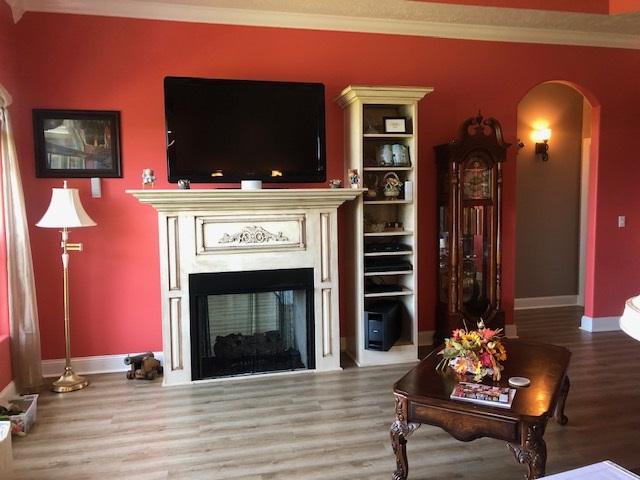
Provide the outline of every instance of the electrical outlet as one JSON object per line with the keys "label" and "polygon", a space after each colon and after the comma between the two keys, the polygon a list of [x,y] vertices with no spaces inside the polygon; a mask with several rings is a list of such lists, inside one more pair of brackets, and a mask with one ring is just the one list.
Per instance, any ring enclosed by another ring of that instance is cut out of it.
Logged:
{"label": "electrical outlet", "polygon": [[626,218],[624,215],[620,215],[619,217],[618,215],[618,227],[620,228],[624,228],[626,225]]}

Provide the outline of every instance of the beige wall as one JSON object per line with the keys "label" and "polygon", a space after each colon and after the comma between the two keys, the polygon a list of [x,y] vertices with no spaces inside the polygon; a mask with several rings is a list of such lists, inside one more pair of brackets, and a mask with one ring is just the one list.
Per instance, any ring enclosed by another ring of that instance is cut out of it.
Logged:
{"label": "beige wall", "polygon": [[[551,83],[537,86],[526,95],[518,106],[518,137],[526,146],[520,150],[517,159],[516,262],[516,298],[574,295],[578,294],[578,275],[580,196],[580,165],[583,124],[583,96],[572,88],[561,84]],[[536,122],[545,121],[552,131],[549,143],[549,160],[545,163],[535,156],[531,132]]]}

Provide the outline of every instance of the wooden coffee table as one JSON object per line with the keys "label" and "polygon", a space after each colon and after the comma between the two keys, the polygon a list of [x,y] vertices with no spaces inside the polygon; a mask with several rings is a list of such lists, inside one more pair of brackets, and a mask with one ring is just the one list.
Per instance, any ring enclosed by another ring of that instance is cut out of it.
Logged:
{"label": "wooden coffee table", "polygon": [[508,378],[512,376],[529,377],[531,385],[525,388],[518,388],[511,408],[507,409],[451,400],[450,395],[457,381],[449,368],[446,373],[436,371],[436,367],[441,358],[437,348],[394,385],[396,408],[396,420],[391,427],[391,438],[397,465],[393,480],[406,480],[409,471],[406,450],[406,439],[422,424],[439,426],[457,439],[465,442],[486,436],[508,442],[508,446],[520,463],[528,466],[528,480],[544,477],[547,452],[543,437],[548,418],[553,415],[562,426],[569,421],[563,412],[570,385],[567,372],[571,353],[566,348],[542,343],[511,339],[505,341],[508,355],[499,385],[508,387]]}

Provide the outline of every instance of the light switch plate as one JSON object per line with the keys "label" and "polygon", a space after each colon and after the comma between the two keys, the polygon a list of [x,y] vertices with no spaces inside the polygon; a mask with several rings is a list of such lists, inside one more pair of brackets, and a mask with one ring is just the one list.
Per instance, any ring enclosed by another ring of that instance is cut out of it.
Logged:
{"label": "light switch plate", "polygon": [[618,215],[618,227],[620,228],[624,228],[626,225],[626,218],[624,215],[620,215],[619,217]]}
{"label": "light switch plate", "polygon": [[91,178],[91,193],[93,198],[101,198],[102,195],[101,190],[101,182],[99,177],[93,177],[95,178]]}

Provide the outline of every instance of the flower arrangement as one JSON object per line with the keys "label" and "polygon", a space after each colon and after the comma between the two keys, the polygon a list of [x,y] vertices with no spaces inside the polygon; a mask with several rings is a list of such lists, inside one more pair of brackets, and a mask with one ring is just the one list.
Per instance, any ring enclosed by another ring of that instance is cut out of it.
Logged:
{"label": "flower arrangement", "polygon": [[449,366],[457,373],[461,375],[468,373],[474,376],[474,381],[479,382],[483,377],[491,375],[495,381],[500,380],[502,367],[501,362],[505,361],[507,357],[506,350],[502,341],[502,329],[493,330],[485,327],[483,320],[478,323],[478,330],[470,330],[466,328],[453,330],[451,338],[445,339],[444,349],[438,353],[444,357],[437,367],[443,369]]}

